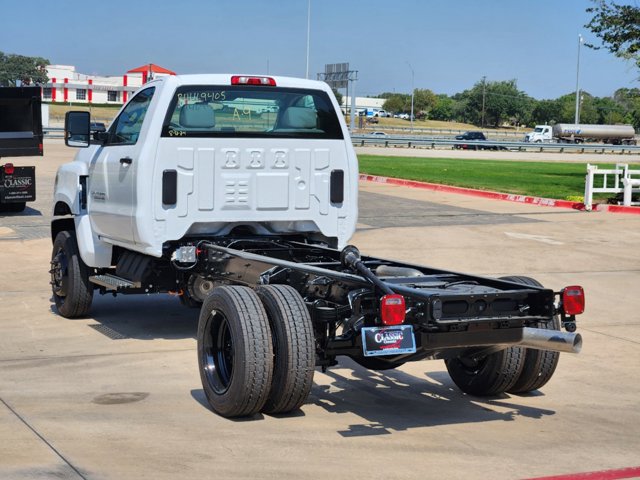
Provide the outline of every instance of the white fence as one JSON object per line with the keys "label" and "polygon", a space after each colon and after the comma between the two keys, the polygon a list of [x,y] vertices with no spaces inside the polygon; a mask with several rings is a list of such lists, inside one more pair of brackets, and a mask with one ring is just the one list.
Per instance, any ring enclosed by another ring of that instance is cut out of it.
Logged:
{"label": "white fence", "polygon": [[584,202],[586,210],[592,210],[593,193],[623,193],[623,205],[627,206],[636,205],[640,205],[640,202],[632,202],[632,195],[635,193],[640,193],[640,170],[633,170],[629,168],[628,164],[616,164],[615,168],[611,169],[604,169],[597,166],[588,164],[585,185],[585,191]]}

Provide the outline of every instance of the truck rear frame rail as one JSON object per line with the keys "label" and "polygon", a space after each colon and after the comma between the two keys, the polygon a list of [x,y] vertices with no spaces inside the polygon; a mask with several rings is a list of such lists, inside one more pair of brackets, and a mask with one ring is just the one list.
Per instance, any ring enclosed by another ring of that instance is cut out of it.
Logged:
{"label": "truck rear frame rail", "polygon": [[[486,350],[490,345],[496,350],[525,342],[524,329],[552,323],[556,316],[562,315],[563,325],[569,330],[575,330],[575,317],[563,315],[559,307],[561,293],[539,287],[527,286],[510,281],[471,275],[371,257],[361,257],[355,248],[350,246],[341,251],[327,247],[284,238],[229,237],[167,245],[167,253],[181,277],[177,289],[174,277],[164,278],[164,274],[133,278],[131,271],[162,271],[153,265],[140,266],[146,261],[154,262],[148,257],[123,258],[116,268],[121,277],[105,272],[90,278],[103,292],[140,293],[171,291],[183,299],[200,303],[214,287],[226,285],[242,285],[254,288],[263,285],[287,285],[295,289],[305,301],[313,324],[316,340],[316,365],[324,368],[336,364],[336,357],[342,355],[357,358],[364,357],[362,328],[386,328],[381,316],[380,300],[386,293],[399,294],[404,298],[405,310],[402,324],[411,325],[415,340],[415,352],[385,357],[385,361],[404,362],[430,358],[444,359],[458,356],[468,349]],[[350,255],[355,256],[359,269],[345,259]],[[577,343],[572,336],[568,344]]]}

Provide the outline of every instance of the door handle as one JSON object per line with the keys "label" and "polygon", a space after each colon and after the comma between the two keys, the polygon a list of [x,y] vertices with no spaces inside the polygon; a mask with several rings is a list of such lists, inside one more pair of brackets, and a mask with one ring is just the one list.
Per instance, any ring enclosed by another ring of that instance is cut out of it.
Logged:
{"label": "door handle", "polygon": [[124,157],[119,160],[122,165],[130,165],[132,162],[133,161],[132,158],[128,157]]}

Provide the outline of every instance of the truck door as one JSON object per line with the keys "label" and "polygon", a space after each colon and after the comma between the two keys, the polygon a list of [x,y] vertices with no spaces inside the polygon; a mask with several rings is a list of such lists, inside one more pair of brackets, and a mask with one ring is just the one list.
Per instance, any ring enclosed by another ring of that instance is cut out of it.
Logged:
{"label": "truck door", "polygon": [[154,93],[155,87],[150,87],[135,95],[114,121],[109,129],[107,141],[91,166],[88,205],[89,212],[95,232],[104,238],[126,243],[133,243],[133,217],[136,205],[135,184],[142,143],[139,139],[147,111]]}

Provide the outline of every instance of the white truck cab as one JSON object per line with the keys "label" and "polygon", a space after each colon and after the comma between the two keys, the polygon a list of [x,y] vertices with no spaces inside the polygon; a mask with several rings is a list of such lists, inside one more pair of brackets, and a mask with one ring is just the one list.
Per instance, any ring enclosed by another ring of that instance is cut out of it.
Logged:
{"label": "white truck cab", "polygon": [[[112,266],[113,248],[118,247],[160,258],[165,243],[189,237],[225,235],[240,227],[261,235],[297,233],[337,246],[343,246],[354,232],[357,219],[357,161],[344,120],[330,88],[322,82],[291,78],[217,74],[169,76],[144,84],[120,111],[107,132],[95,135],[90,143],[84,120],[77,111],[67,123],[67,145],[88,147],[79,151],[73,162],[62,166],[57,173],[54,195],[54,215],[72,215],[81,258],[90,267]],[[53,221],[53,238],[64,224]]]}
{"label": "white truck cab", "polygon": [[536,125],[534,131],[526,134],[524,141],[532,143],[547,143],[553,141],[553,137],[552,126],[548,125]]}

